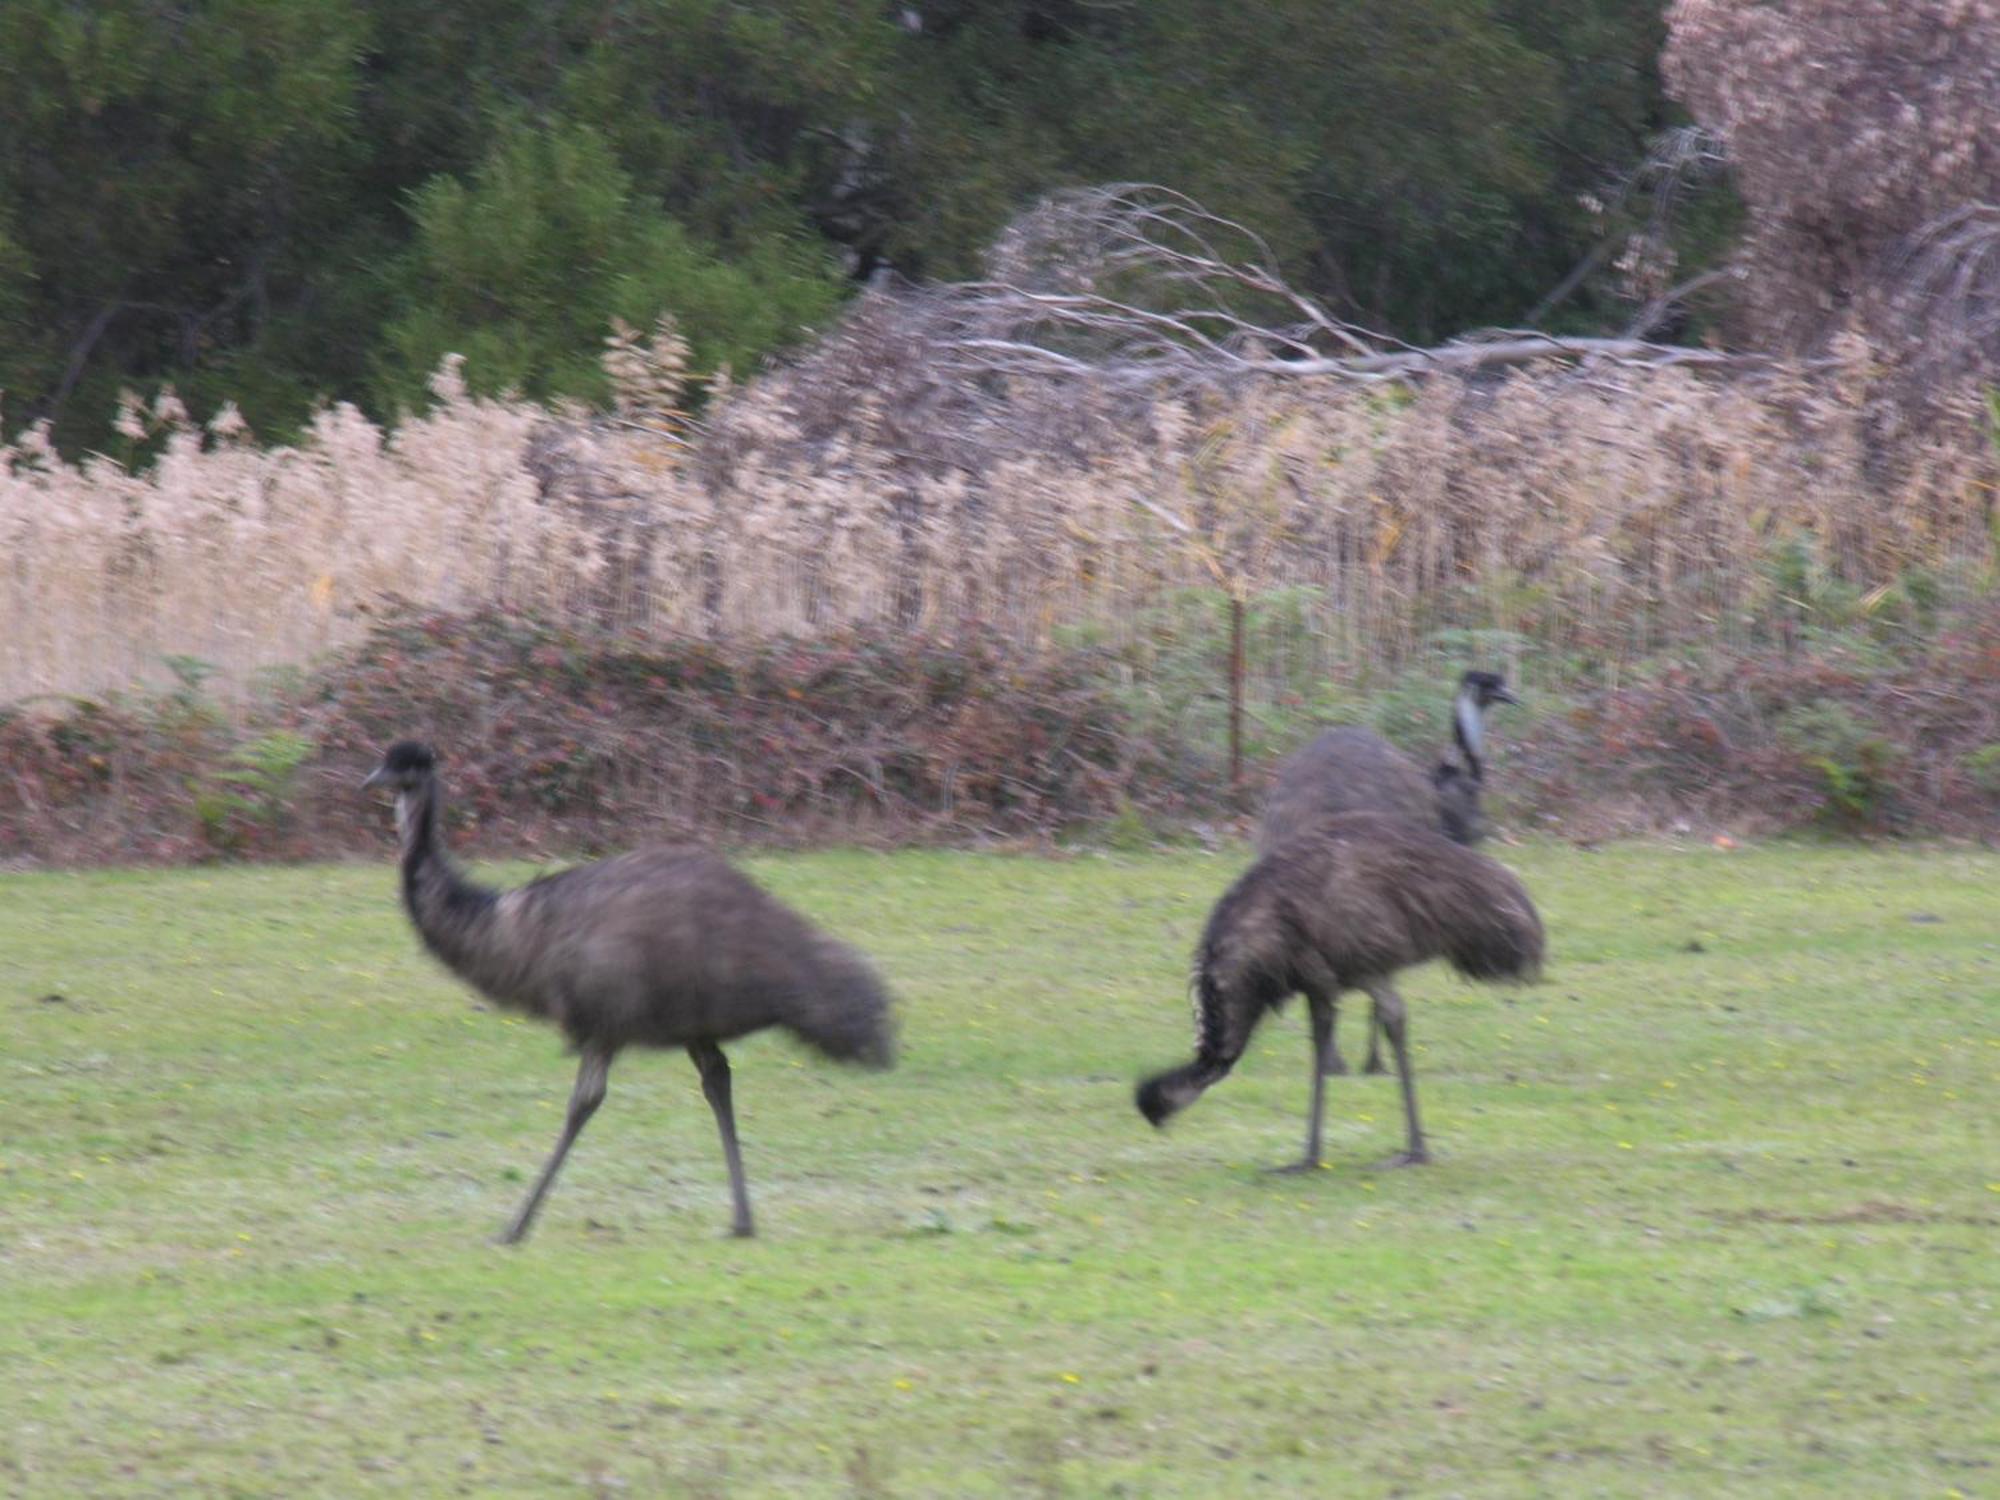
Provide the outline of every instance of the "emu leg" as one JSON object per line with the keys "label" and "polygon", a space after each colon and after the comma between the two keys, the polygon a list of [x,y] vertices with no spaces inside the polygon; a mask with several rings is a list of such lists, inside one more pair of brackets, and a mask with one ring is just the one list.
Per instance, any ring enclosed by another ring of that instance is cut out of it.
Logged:
{"label": "emu leg", "polygon": [[611,1052],[588,1051],[583,1054],[569,1103],[567,1117],[557,1143],[534,1186],[512,1220],[497,1238],[501,1244],[516,1244],[527,1235],[544,1198],[557,1175],[574,1141],[605,1096]]}
{"label": "emu leg", "polygon": [[1308,1114],[1304,1154],[1300,1161],[1273,1169],[1280,1173],[1309,1172],[1321,1165],[1325,1077],[1333,1070],[1328,1063],[1328,1055],[1334,1048],[1335,1001],[1328,994],[1315,990],[1307,992],[1312,1041],[1312,1064]]}
{"label": "emu leg", "polygon": [[1381,1056],[1380,1041],[1382,1027],[1379,1017],[1375,1014],[1372,1003],[1368,1021],[1369,1048],[1362,1072],[1367,1075],[1381,1075],[1388,1071]]}
{"label": "emu leg", "polygon": [[733,1115],[730,1068],[720,1047],[711,1042],[690,1043],[687,1049],[700,1073],[704,1094],[716,1118],[730,1176],[733,1205],[732,1233],[737,1237],[752,1237],[754,1230],[743,1165]]}
{"label": "emu leg", "polygon": [[1407,1143],[1403,1152],[1385,1162],[1385,1166],[1399,1167],[1429,1163],[1430,1158],[1420,1123],[1407,1043],[1407,1015],[1405,1006],[1391,986],[1381,983],[1369,989],[1376,1016],[1389,1039],[1395,1055],[1406,1121]]}
{"label": "emu leg", "polygon": [[1323,1076],[1346,1076],[1350,1071],[1339,1049],[1337,1039],[1330,1036],[1327,1045],[1323,1051],[1321,1070]]}

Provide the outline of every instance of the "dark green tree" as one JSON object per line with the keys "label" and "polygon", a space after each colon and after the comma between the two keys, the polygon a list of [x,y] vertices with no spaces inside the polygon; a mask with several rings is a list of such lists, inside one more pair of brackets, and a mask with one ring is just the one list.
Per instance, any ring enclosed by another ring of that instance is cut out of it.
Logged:
{"label": "dark green tree", "polygon": [[[383,416],[421,396],[427,363],[461,351],[475,386],[594,397],[603,389],[596,356],[613,315],[642,327],[671,310],[694,341],[698,363],[748,366],[829,318],[845,271],[972,275],[994,234],[1036,197],[1058,187],[1120,179],[1165,183],[1256,229],[1294,282],[1354,319],[1417,342],[1537,314],[1576,330],[1614,325],[1630,312],[1608,271],[1622,223],[1599,210],[1673,117],[1659,90],[1662,0],[1153,0],[441,0],[416,6],[383,0],[7,0],[0,15],[0,376],[10,423],[49,415],[68,449],[102,442],[119,387],[176,383],[199,414],[230,397],[265,435],[280,435],[320,398],[359,399]],[[1715,215],[1683,259],[1714,251]]]}
{"label": "dark green tree", "polygon": [[728,362],[740,370],[775,345],[831,315],[840,292],[829,254],[799,236],[761,236],[727,260],[705,248],[657,206],[638,197],[603,136],[585,125],[506,126],[468,181],[440,175],[413,197],[414,241],[391,272],[395,311],[383,328],[373,392],[384,409],[421,404],[426,377],[451,353],[463,354],[474,389],[597,398],[606,393],[598,358],[613,317],[645,328],[664,310],[674,314],[702,369]]}
{"label": "dark green tree", "polygon": [[266,335],[276,308],[299,297],[339,213],[342,179],[354,163],[351,124],[366,21],[348,0],[218,0],[172,8],[134,0],[75,5],[61,0],[10,0],[0,14],[0,220],[30,271],[13,275],[14,303],[0,347],[0,381],[13,395],[13,416],[54,415],[60,437],[75,443],[103,430],[118,384],[166,374],[191,375],[222,352],[254,348]]}

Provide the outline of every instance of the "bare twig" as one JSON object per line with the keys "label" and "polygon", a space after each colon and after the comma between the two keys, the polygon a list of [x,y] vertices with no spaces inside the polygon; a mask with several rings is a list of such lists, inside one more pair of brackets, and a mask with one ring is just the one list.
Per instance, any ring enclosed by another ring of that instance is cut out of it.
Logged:
{"label": "bare twig", "polygon": [[1623,243],[1624,235],[1618,234],[1601,239],[1556,286],[1549,291],[1526,316],[1524,321],[1531,326],[1538,324],[1579,289]]}

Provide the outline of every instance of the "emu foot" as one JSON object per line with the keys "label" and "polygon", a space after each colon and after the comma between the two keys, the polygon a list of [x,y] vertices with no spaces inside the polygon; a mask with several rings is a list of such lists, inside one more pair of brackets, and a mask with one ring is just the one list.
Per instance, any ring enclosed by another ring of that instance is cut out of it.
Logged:
{"label": "emu foot", "polygon": [[1321,1169],[1325,1163],[1310,1159],[1302,1159],[1297,1161],[1263,1169],[1267,1175],[1292,1175],[1309,1173]]}
{"label": "emu foot", "polygon": [[1342,1056],[1336,1052],[1329,1055],[1323,1062],[1321,1070],[1322,1076],[1330,1077],[1337,1076],[1344,1076],[1350,1073],[1350,1069]]}
{"label": "emu foot", "polygon": [[527,1237],[528,1225],[511,1223],[492,1236],[492,1243],[504,1246],[514,1246],[522,1242]]}
{"label": "emu foot", "polygon": [[1367,1075],[1385,1075],[1390,1071],[1379,1056],[1371,1055],[1365,1062],[1362,1072]]}
{"label": "emu foot", "polygon": [[1432,1159],[1427,1149],[1405,1150],[1385,1159],[1376,1165],[1381,1169],[1394,1169],[1431,1164]]}
{"label": "emu foot", "polygon": [[739,1239],[755,1238],[755,1232],[752,1224],[746,1221],[733,1224],[729,1236]]}

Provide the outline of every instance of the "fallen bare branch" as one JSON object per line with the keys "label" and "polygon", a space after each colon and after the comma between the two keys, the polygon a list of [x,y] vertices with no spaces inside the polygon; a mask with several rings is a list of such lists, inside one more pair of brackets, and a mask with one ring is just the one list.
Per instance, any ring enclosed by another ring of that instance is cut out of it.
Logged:
{"label": "fallen bare branch", "polygon": [[[964,387],[995,379],[1088,380],[1099,388],[1163,394],[1198,391],[1246,377],[1328,377],[1359,382],[1395,381],[1500,368],[1541,361],[1734,369],[1766,365],[1762,357],[1648,342],[1643,336],[1676,302],[1729,273],[1710,272],[1654,297],[1624,338],[1561,338],[1530,331],[1497,330],[1429,348],[1412,347],[1340,319],[1283,279],[1268,246],[1245,226],[1209,213],[1183,194],[1147,184],[1123,183],[1053,195],[1028,213],[996,243],[987,278],[945,287],[885,289],[923,342],[938,379]],[[1663,141],[1653,192],[1671,197],[1688,175],[1711,166],[1719,154],[1711,137],[1682,131]]]}

